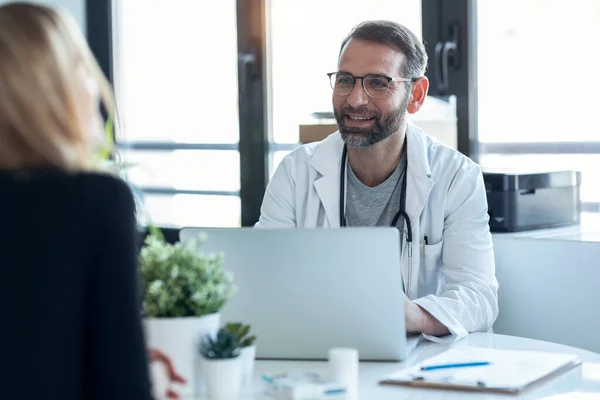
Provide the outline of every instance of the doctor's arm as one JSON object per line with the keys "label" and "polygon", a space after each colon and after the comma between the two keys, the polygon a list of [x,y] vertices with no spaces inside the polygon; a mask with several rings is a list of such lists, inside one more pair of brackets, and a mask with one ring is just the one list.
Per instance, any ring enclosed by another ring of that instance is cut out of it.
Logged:
{"label": "doctor's arm", "polygon": [[425,337],[434,341],[451,341],[464,337],[470,332],[490,330],[498,314],[498,285],[495,275],[495,265],[492,238],[489,230],[486,192],[480,168],[476,164],[470,163],[461,168],[448,190],[443,236],[442,261],[442,271],[445,281],[438,295],[428,295],[413,302],[436,321],[427,318],[429,328],[440,328],[439,324],[445,326],[451,335],[444,339],[438,338],[435,331]]}
{"label": "doctor's arm", "polygon": [[290,157],[286,157],[281,162],[267,186],[263,200],[260,218],[255,226],[259,228],[296,228],[295,196],[292,161]]}
{"label": "doctor's arm", "polygon": [[451,334],[448,328],[423,308],[416,303],[411,301],[404,293],[404,305],[405,315],[406,331],[409,333],[421,333],[433,336],[445,336]]}

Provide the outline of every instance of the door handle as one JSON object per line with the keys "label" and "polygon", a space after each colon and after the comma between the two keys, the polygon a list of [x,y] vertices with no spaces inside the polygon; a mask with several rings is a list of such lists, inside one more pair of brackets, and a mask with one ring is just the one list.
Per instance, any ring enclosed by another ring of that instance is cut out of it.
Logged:
{"label": "door handle", "polygon": [[238,75],[240,80],[239,85],[242,91],[246,94],[249,89],[249,85],[250,85],[254,75],[255,66],[256,62],[256,56],[252,53],[238,53],[238,63],[239,73]]}
{"label": "door handle", "polygon": [[436,83],[439,94],[449,94],[449,70],[452,66],[455,70],[460,67],[459,40],[459,35],[460,27],[457,23],[449,25],[448,38],[449,39],[438,42],[435,47],[434,60],[436,67]]}
{"label": "door handle", "polygon": [[238,56],[238,61],[241,67],[242,66],[250,66],[254,64],[256,60],[255,54],[251,53],[239,53]]}

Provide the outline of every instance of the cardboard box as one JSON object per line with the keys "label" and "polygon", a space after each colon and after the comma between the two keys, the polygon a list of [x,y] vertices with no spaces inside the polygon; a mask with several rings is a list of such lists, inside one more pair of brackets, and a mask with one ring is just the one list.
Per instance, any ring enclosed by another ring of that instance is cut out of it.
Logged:
{"label": "cardboard box", "polygon": [[338,126],[335,120],[319,120],[319,122],[303,124],[299,125],[299,140],[301,144],[304,144],[323,140],[328,136],[338,130]]}

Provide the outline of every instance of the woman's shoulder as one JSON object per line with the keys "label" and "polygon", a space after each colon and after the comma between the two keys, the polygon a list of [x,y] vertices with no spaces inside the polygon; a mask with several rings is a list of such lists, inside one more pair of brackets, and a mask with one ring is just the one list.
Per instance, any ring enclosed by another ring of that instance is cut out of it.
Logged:
{"label": "woman's shoulder", "polygon": [[72,177],[74,184],[85,198],[85,201],[91,204],[96,204],[96,208],[101,209],[109,209],[118,214],[125,212],[130,212],[134,207],[134,200],[131,188],[124,180],[111,174],[98,172],[80,172]]}
{"label": "woman's shoulder", "polygon": [[125,196],[131,199],[132,195],[131,190],[127,183],[122,179],[109,173],[93,172],[80,172],[73,176],[73,179],[80,185],[92,192],[97,193],[99,192],[105,195],[107,194]]}
{"label": "woman's shoulder", "polygon": [[129,225],[134,218],[135,212],[135,203],[132,191],[128,184],[120,178],[107,173],[95,172],[80,172],[69,177],[63,178],[72,181],[72,188],[71,192],[76,191],[81,212],[89,218],[91,223],[109,227],[112,229],[119,226]]}
{"label": "woman's shoulder", "polygon": [[133,196],[130,188],[126,182],[117,176],[108,173],[93,171],[65,172],[53,169],[25,169],[17,171],[0,171],[0,187],[8,189],[13,193],[21,191],[31,194],[34,192],[67,196],[74,196],[94,202],[106,203],[123,202],[133,202]]}

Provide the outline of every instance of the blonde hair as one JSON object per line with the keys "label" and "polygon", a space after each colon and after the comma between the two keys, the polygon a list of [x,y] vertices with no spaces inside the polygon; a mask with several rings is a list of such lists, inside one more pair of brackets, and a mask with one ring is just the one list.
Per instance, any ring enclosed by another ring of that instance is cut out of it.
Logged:
{"label": "blonde hair", "polygon": [[[96,138],[90,130],[90,112],[81,104],[87,88],[81,76],[81,68],[96,81],[104,107],[110,118],[114,120],[115,107],[111,87],[94,58],[81,32],[72,17],[64,12],[43,6],[26,3],[12,3],[0,7],[0,169],[16,169],[43,166],[55,167],[67,171],[87,170],[95,166],[94,154],[100,141],[104,147],[110,145],[103,134]],[[97,132],[104,132],[103,128],[99,126]]]}

